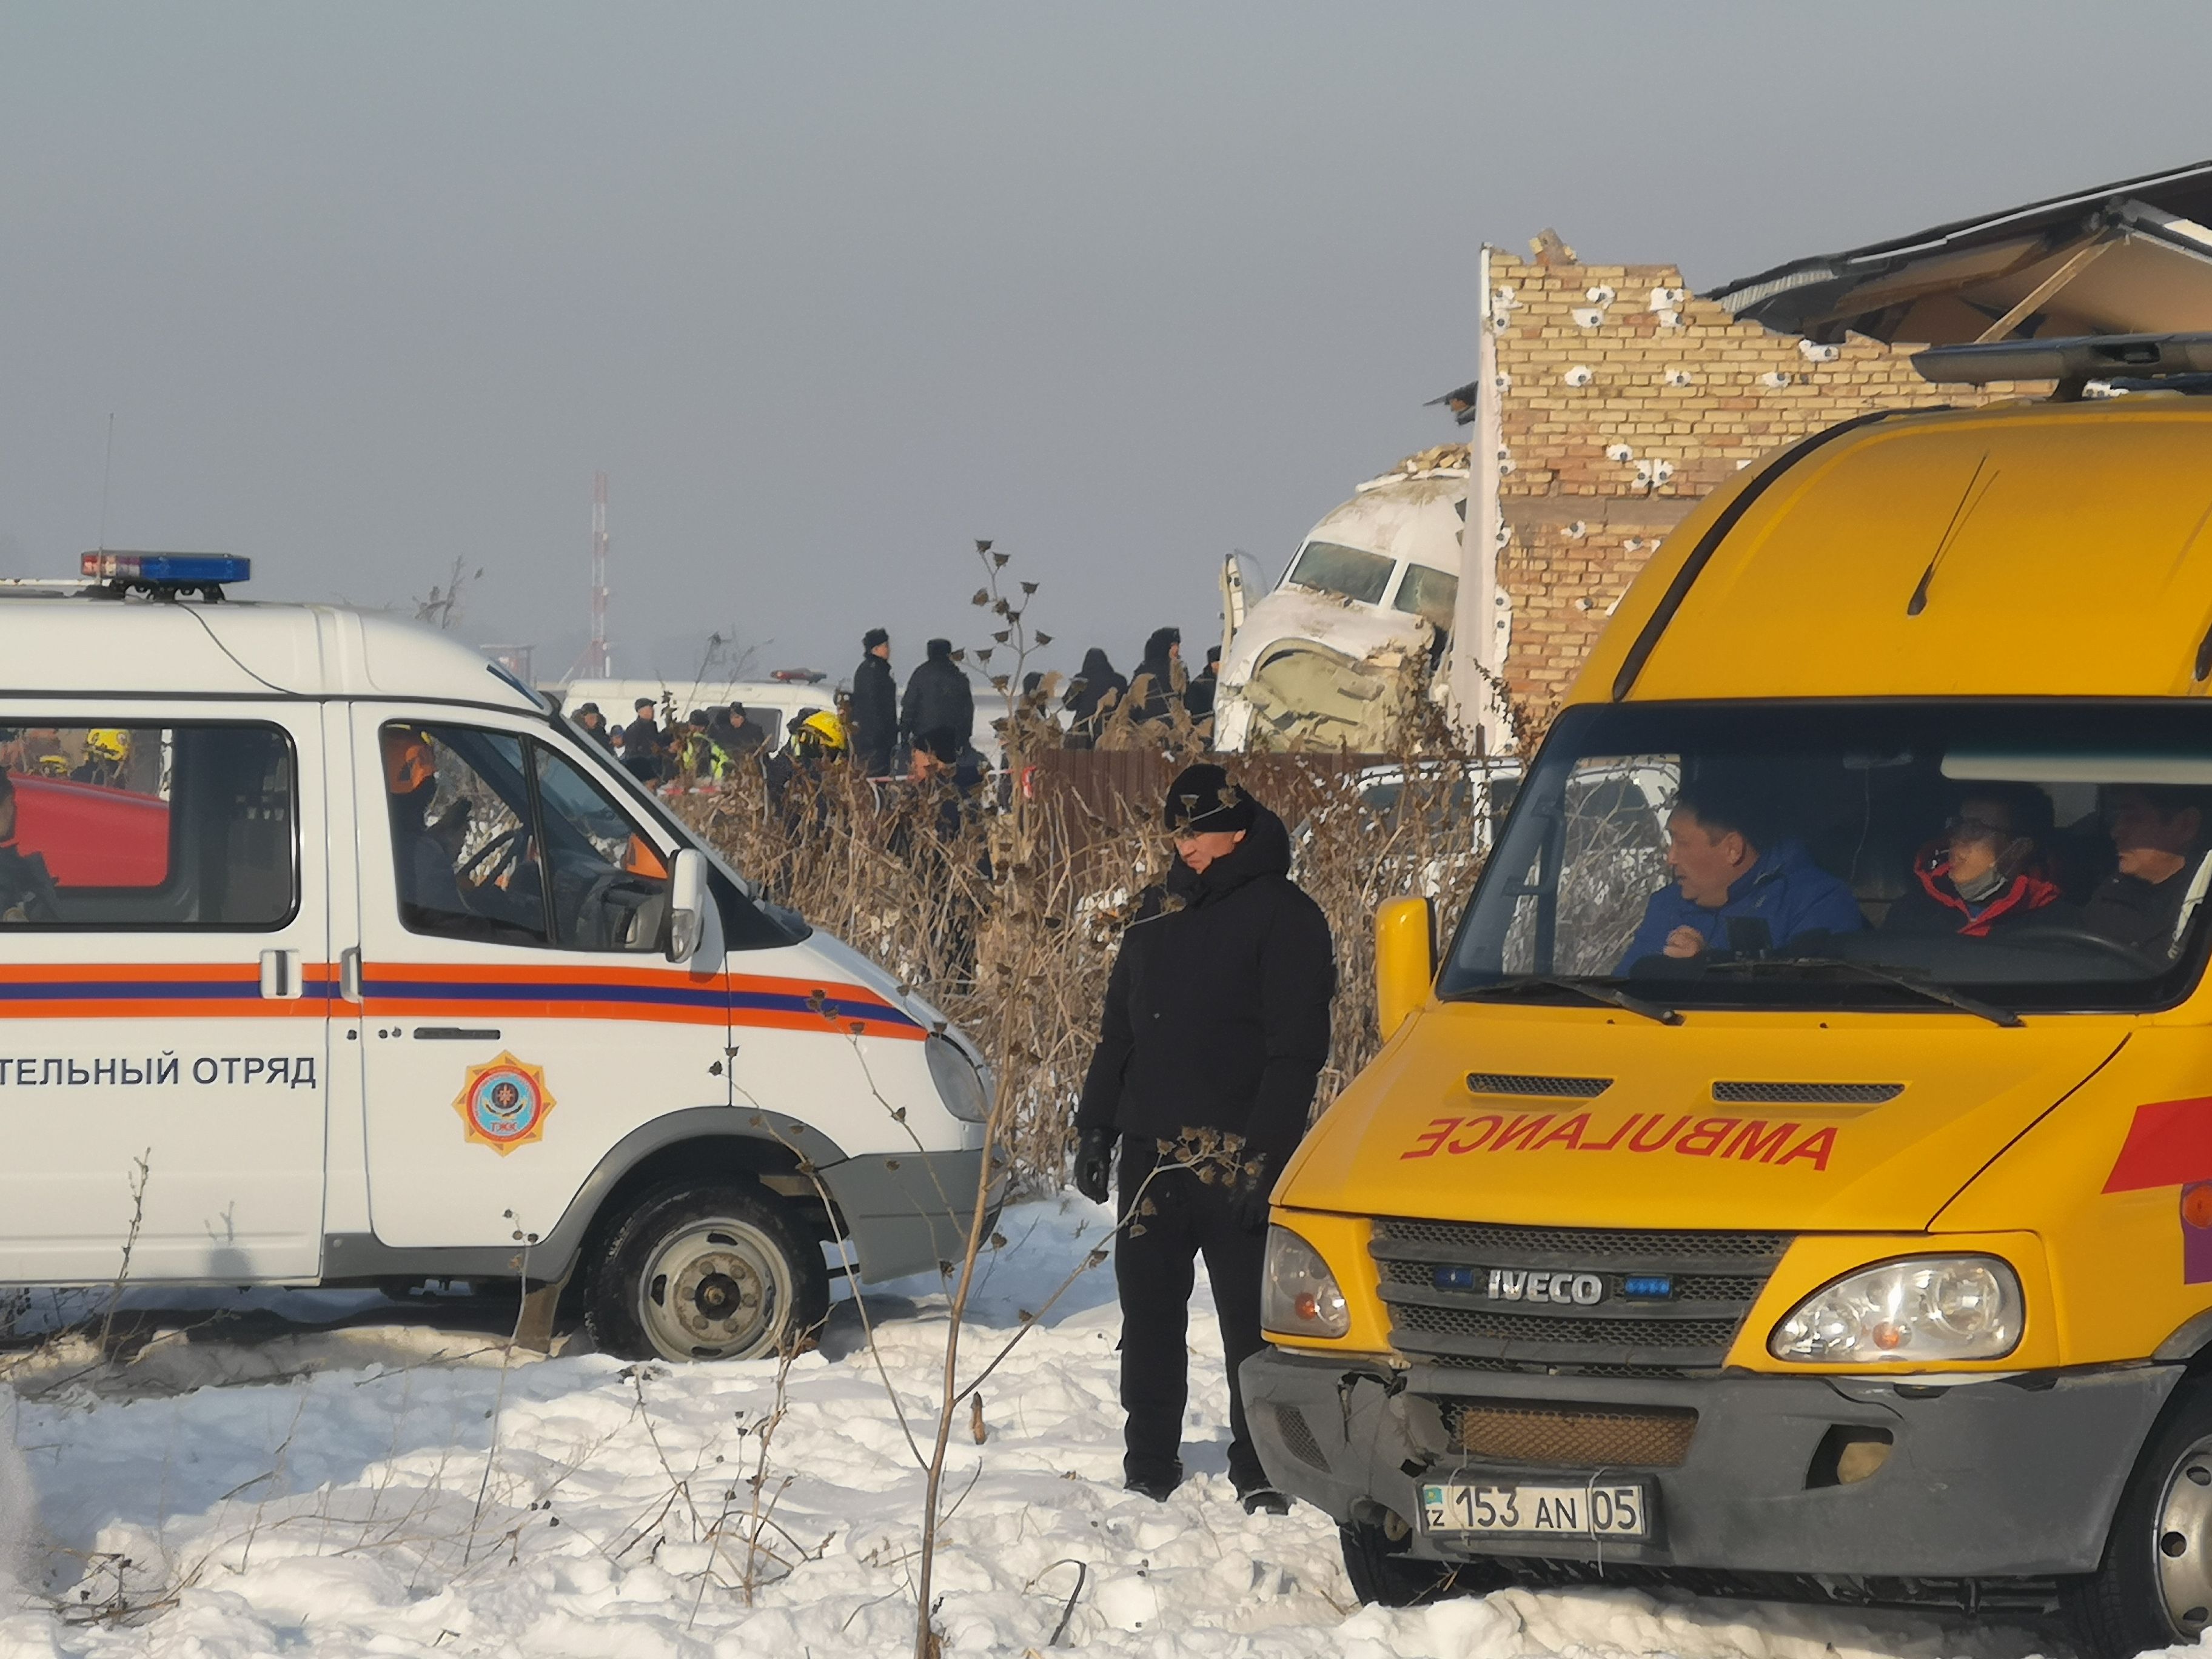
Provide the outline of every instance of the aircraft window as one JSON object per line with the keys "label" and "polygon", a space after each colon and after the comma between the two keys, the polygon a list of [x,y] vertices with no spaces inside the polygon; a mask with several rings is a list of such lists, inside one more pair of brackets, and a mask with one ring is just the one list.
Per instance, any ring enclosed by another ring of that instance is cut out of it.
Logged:
{"label": "aircraft window", "polygon": [[1378,604],[1388,587],[1396,563],[1387,556],[1331,543],[1315,541],[1305,545],[1285,580],[1289,583],[1363,603]]}
{"label": "aircraft window", "polygon": [[1449,632],[1453,622],[1459,582],[1458,576],[1415,562],[1408,563],[1393,604],[1395,611],[1420,616],[1439,631]]}

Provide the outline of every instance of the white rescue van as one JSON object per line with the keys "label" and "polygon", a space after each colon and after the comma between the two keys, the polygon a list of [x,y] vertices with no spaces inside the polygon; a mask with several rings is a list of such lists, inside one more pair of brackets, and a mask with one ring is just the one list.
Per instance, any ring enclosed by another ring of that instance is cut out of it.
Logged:
{"label": "white rescue van", "polygon": [[0,1283],[78,1285],[132,1282],[318,1285],[501,1279],[550,1287],[574,1279],[599,1346],[630,1357],[748,1358],[811,1328],[825,1313],[832,1260],[877,1281],[958,1259],[976,1201],[990,1078],[974,1045],[860,954],[769,902],[532,691],[477,653],[410,623],[326,606],[209,602],[246,574],[244,560],[88,555],[92,585],[0,597]]}

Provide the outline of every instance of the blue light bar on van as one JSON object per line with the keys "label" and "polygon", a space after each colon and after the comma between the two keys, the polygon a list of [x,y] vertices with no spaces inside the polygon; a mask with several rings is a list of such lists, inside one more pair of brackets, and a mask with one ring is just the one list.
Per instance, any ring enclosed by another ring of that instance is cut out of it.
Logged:
{"label": "blue light bar on van", "polygon": [[82,556],[82,575],[92,580],[165,586],[199,586],[243,582],[250,579],[252,562],[247,557],[216,554],[94,551]]}

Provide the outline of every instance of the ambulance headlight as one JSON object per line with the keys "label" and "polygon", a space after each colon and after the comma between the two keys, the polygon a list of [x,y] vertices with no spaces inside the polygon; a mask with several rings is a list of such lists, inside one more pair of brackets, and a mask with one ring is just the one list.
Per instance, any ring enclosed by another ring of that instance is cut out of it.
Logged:
{"label": "ambulance headlight", "polygon": [[1265,1260],[1261,1322],[1264,1329],[1285,1334],[1334,1338],[1345,1336],[1350,1328],[1349,1305],[1321,1255],[1300,1236],[1278,1224],[1269,1228]]}
{"label": "ambulance headlight", "polygon": [[977,1066],[958,1046],[942,1036],[933,1034],[926,1041],[927,1056],[933,1080],[947,1112],[960,1121],[979,1123],[988,1121],[991,1106],[990,1091]]}
{"label": "ambulance headlight", "polygon": [[1774,1328],[1767,1346],[1775,1358],[1802,1363],[1843,1364],[1994,1359],[2013,1352],[2023,1332],[2023,1297],[2011,1267],[1992,1256],[1907,1258],[1860,1270],[1830,1284],[1803,1301]]}

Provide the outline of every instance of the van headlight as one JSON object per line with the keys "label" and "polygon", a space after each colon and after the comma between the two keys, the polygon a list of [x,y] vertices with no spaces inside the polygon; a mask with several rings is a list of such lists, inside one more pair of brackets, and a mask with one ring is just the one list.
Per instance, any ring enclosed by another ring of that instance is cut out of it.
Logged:
{"label": "van headlight", "polygon": [[956,1119],[981,1124],[989,1119],[990,1093],[976,1066],[959,1047],[940,1035],[933,1034],[926,1039],[927,1056],[933,1081],[947,1111]]}
{"label": "van headlight", "polygon": [[1908,1258],[1865,1268],[1836,1280],[1804,1300],[1774,1328],[1767,1346],[1774,1358],[1802,1363],[1842,1364],[1989,1359],[2001,1358],[2018,1346],[2022,1332],[2023,1300],[2016,1276],[2008,1263],[1989,1255]]}
{"label": "van headlight", "polygon": [[1279,1225],[1270,1226],[1266,1247],[1261,1322],[1265,1329],[1283,1334],[1333,1338],[1344,1336],[1350,1328],[1349,1305],[1320,1254],[1300,1236]]}

